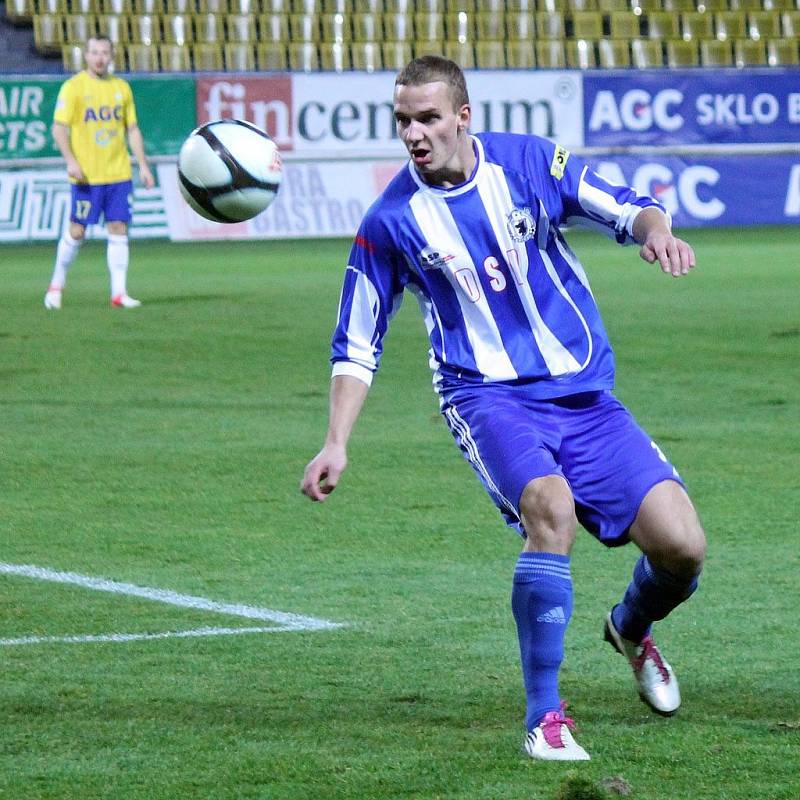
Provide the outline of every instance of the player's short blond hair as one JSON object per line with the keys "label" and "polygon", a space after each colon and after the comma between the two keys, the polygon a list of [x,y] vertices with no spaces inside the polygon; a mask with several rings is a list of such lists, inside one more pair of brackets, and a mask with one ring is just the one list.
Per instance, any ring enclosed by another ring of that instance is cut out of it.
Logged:
{"label": "player's short blond hair", "polygon": [[454,110],[458,111],[465,105],[469,104],[469,98],[464,74],[460,67],[453,61],[440,56],[432,55],[427,55],[411,60],[396,77],[395,86],[418,86],[439,81],[444,82],[448,87]]}

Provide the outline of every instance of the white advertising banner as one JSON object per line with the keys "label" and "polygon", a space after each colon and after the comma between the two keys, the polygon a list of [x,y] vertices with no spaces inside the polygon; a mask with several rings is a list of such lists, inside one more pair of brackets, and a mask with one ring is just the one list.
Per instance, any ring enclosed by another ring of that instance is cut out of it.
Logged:
{"label": "white advertising banner", "polygon": [[170,239],[177,241],[224,239],[273,239],[315,237],[352,237],[367,209],[405,162],[371,161],[362,160],[342,162],[292,162],[284,164],[284,178],[276,200],[263,212],[253,219],[241,223],[223,224],[207,220],[195,213],[184,201],[179,190],[175,164],[162,164],[158,166],[159,183],[162,187]]}

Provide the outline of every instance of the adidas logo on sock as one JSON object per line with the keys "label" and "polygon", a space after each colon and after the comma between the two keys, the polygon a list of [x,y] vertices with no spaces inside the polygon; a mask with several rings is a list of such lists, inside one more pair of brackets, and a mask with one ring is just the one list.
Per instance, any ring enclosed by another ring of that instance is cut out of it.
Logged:
{"label": "adidas logo on sock", "polygon": [[562,607],[558,606],[553,608],[541,615],[537,617],[537,622],[566,625],[566,617]]}

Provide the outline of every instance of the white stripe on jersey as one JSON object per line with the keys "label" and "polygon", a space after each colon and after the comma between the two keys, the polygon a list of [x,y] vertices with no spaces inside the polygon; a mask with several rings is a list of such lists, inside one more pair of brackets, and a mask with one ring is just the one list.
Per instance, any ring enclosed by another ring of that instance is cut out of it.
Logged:
{"label": "white stripe on jersey", "polygon": [[375,356],[375,343],[376,321],[380,303],[378,294],[373,284],[365,274],[349,265],[347,270],[352,270],[356,275],[349,321],[347,332],[347,358],[374,371],[377,367],[377,360]]}
{"label": "white stripe on jersey", "polygon": [[[506,221],[514,206],[502,166],[486,163],[478,177],[477,188],[501,250],[505,253],[510,275],[515,278],[514,283],[537,345],[551,375],[558,376],[576,372],[584,368],[588,360],[581,366],[546,325],[539,311],[527,277],[529,262],[525,243],[516,246],[509,233]],[[541,249],[540,254],[544,261],[548,274],[560,293],[574,309],[587,333],[589,341],[589,357],[591,353],[591,335],[586,322],[561,283],[546,253]],[[508,263],[510,251],[516,251],[519,268]],[[519,274],[521,285],[517,282],[515,272]]]}
{"label": "white stripe on jersey", "polygon": [[463,316],[466,332],[477,368],[486,381],[502,381],[513,380],[518,377],[508,356],[484,292],[477,291],[477,298],[473,302],[459,282],[459,274],[464,282],[474,281],[477,289],[481,287],[476,268],[451,212],[443,198],[436,197],[431,192],[420,190],[413,195],[409,204],[417,224],[425,240],[453,258],[440,269],[453,288]]}
{"label": "white stripe on jersey", "polygon": [[[630,203],[620,204],[613,195],[593,186],[586,181],[585,176],[589,168],[584,166],[578,188],[578,199],[582,208],[603,220],[615,222],[616,233],[626,232],[632,237],[632,222],[642,209]],[[595,227],[590,220],[570,218],[566,222],[578,222],[591,227]],[[607,236],[611,233],[610,229],[604,226],[603,231]]]}

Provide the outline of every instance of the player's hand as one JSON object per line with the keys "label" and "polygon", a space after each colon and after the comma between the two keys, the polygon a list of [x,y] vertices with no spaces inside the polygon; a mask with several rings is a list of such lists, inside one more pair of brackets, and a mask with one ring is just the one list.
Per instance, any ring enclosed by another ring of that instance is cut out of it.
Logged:
{"label": "player's hand", "polygon": [[139,168],[140,179],[145,188],[152,189],[155,185],[155,180],[151,171],[147,165],[141,165]]}
{"label": "player's hand", "polygon": [[675,277],[688,274],[689,270],[695,267],[696,261],[694,251],[688,243],[674,236],[671,232],[653,231],[647,237],[640,250],[640,256],[649,263],[658,262],[662,271]]}
{"label": "player's hand", "polygon": [[72,162],[68,162],[67,167],[67,173],[69,177],[79,183],[87,183],[86,178],[80,166],[76,160]]}
{"label": "player's hand", "polygon": [[307,466],[300,487],[301,492],[313,501],[323,502],[330,493],[334,491],[340,477],[347,465],[346,450],[342,447],[326,445]]}

